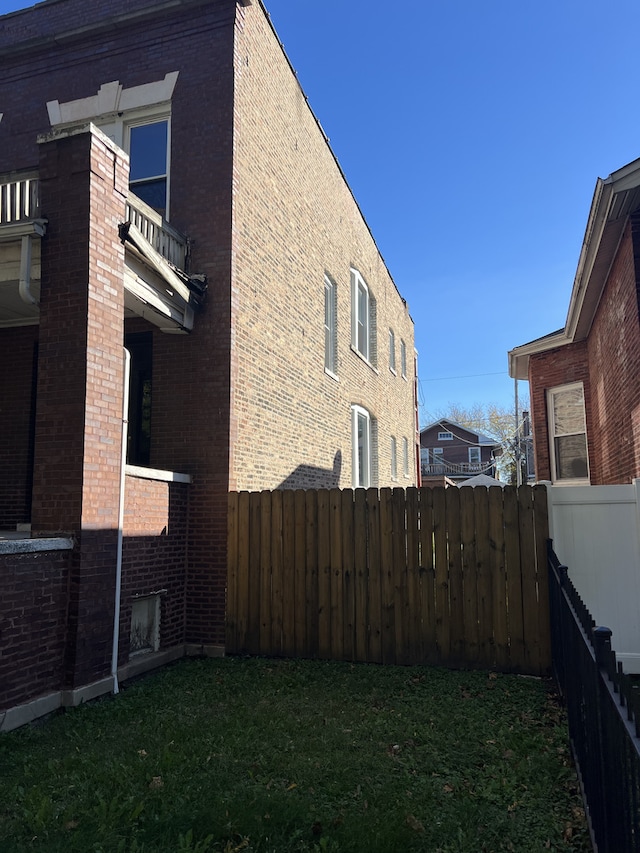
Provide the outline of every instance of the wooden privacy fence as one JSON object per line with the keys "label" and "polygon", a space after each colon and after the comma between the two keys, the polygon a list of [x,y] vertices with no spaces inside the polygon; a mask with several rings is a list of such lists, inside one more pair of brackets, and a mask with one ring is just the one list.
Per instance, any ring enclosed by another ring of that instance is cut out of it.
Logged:
{"label": "wooden privacy fence", "polygon": [[230,493],[228,523],[227,652],[400,664],[426,664],[456,667],[484,667],[531,674],[545,674],[550,671],[549,611],[546,548],[548,533],[546,487],[392,489],[249,492]]}

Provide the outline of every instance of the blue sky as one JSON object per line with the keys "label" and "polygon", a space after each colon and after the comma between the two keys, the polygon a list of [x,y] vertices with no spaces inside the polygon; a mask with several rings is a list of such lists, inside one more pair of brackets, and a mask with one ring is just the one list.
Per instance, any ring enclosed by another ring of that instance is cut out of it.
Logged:
{"label": "blue sky", "polygon": [[[604,177],[640,155],[640,112],[637,108],[637,33],[640,29],[640,4],[635,0],[531,0],[424,0],[411,4],[365,0],[264,0],[311,105],[327,135],[399,289],[408,301],[415,324],[424,422],[445,411],[448,403],[496,402],[511,407],[514,383],[507,376],[507,350],[563,326],[596,178]],[[0,0],[1,12],[30,5],[19,0]]]}

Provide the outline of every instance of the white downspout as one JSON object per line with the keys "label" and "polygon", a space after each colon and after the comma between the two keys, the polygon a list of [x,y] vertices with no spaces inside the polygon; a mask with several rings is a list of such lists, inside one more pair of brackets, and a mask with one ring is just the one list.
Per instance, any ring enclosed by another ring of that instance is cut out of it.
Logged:
{"label": "white downspout", "polygon": [[30,291],[31,284],[32,241],[31,235],[23,235],[21,242],[21,252],[19,282],[19,294],[24,303],[31,305],[39,305],[36,299]]}
{"label": "white downspout", "polygon": [[130,352],[123,346],[124,356],[123,401],[122,434],[119,499],[116,576],[114,618],[111,675],[113,680],[112,691],[114,695],[119,693],[119,689],[117,673],[118,667],[118,655],[120,624],[123,536],[125,501],[125,474],[128,433],[128,410],[130,375]]}

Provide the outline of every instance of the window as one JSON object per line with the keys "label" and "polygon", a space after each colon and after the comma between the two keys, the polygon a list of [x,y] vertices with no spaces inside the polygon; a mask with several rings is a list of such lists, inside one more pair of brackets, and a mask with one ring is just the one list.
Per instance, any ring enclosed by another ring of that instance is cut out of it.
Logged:
{"label": "window", "polygon": [[479,465],[481,462],[481,447],[476,447],[470,446],[468,449],[469,464],[474,465]]}
{"label": "window", "polygon": [[376,307],[375,300],[363,278],[357,270],[351,269],[352,304],[352,347],[375,367],[377,360],[376,343],[377,339],[376,318]]}
{"label": "window", "polygon": [[584,392],[582,382],[567,385],[547,390],[547,403],[550,438],[551,472],[552,482],[589,482],[588,456],[584,399]]}
{"label": "window", "polygon": [[167,186],[169,139],[169,123],[167,119],[150,123],[131,125],[128,129],[128,147],[130,158],[130,188],[140,198],[151,207],[164,215],[167,208]]}
{"label": "window", "polygon": [[171,102],[179,71],[170,71],[162,79],[149,81],[134,87],[125,87],[117,80],[103,83],[93,96],[66,102],[55,100],[47,102],[47,109],[52,128],[68,126],[91,120],[111,139],[130,154],[130,187],[141,199],[168,218],[169,198],[168,170],[170,145],[170,121]]}
{"label": "window", "polygon": [[325,370],[334,375],[337,375],[337,299],[336,284],[325,274],[324,283],[325,313],[324,327],[325,325]]}
{"label": "window", "polygon": [[402,441],[403,449],[403,475],[407,478],[409,475],[409,467],[408,444],[408,439],[404,436]]}
{"label": "window", "polygon": [[397,447],[396,438],[392,436],[391,439],[391,477],[393,480],[397,479]]}
{"label": "window", "polygon": [[395,375],[396,369],[395,342],[395,335],[393,330],[389,328],[389,368]]}
{"label": "window", "polygon": [[367,410],[357,405],[352,405],[352,476],[353,488],[367,488],[376,484],[377,476],[377,436],[376,423]]}
{"label": "window", "polygon": [[444,452],[443,448],[438,447],[434,447],[432,450],[433,461],[437,463],[443,463]]}
{"label": "window", "polygon": [[448,440],[453,440],[453,434],[450,432],[443,431],[438,433],[438,439],[439,441]]}
{"label": "window", "polygon": [[402,377],[406,379],[407,374],[407,370],[406,347],[405,342],[401,339],[400,345],[401,367],[401,373]]}

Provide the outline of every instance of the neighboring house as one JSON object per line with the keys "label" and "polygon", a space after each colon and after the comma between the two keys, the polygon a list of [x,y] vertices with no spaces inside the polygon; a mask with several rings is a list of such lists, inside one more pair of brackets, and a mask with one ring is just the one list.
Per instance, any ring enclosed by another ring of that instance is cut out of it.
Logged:
{"label": "neighboring house", "polygon": [[[48,628],[65,639],[38,690],[73,690],[108,679],[114,612],[121,628],[116,661],[124,667],[133,652],[167,650],[219,653],[224,649],[227,507],[229,490],[416,485],[418,468],[413,321],[259,0],[109,0],[48,0],[0,19],[0,437],[0,531],[31,531],[31,538],[65,534],[75,542],[68,578],[60,567],[58,610]],[[13,667],[8,695],[13,702],[29,699],[39,691]],[[122,554],[122,598],[114,603],[118,549]],[[129,400],[127,454],[122,455],[123,402]],[[0,686],[13,658],[0,648]],[[32,654],[43,638],[33,630]],[[124,344],[130,353],[130,369],[125,370]]]}
{"label": "neighboring house", "polygon": [[530,387],[536,478],[559,484],[624,484],[640,476],[640,326],[638,297],[640,282],[640,159],[620,169],[604,180],[597,180],[564,328],[509,351],[509,370],[512,377],[529,380]]}
{"label": "neighboring house", "polygon": [[479,474],[485,474],[491,477],[496,477],[496,466],[495,457],[501,454],[501,448],[498,442],[481,433],[462,426],[450,420],[442,419],[422,428],[420,432],[420,447],[422,482],[424,486],[444,485],[449,481],[456,484]]}

